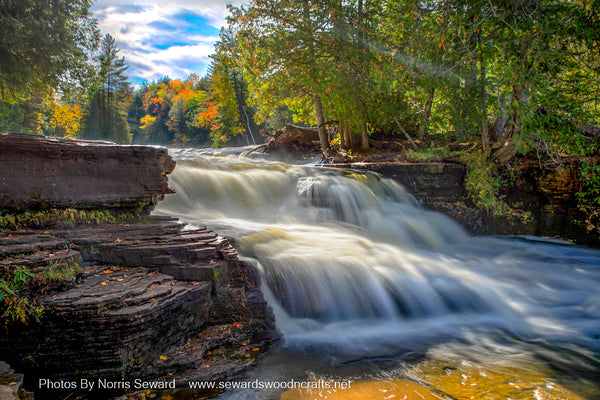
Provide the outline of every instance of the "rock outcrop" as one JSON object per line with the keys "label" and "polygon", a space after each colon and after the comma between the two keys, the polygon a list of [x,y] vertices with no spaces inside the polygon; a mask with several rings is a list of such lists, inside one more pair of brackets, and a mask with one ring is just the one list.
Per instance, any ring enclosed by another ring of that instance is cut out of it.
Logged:
{"label": "rock outcrop", "polygon": [[107,209],[122,212],[149,213],[168,190],[166,175],[174,169],[175,164],[164,148],[144,146],[122,146],[107,142],[73,140],[18,133],[0,133],[0,210],[17,211],[52,208]]}
{"label": "rock outcrop", "polygon": [[23,374],[15,374],[14,370],[10,368],[8,364],[0,360],[0,400],[16,400],[18,397],[18,393],[23,381]]}
{"label": "rock outcrop", "polygon": [[[204,228],[188,226],[167,217],[146,216],[169,190],[166,176],[176,167],[166,149],[142,146],[121,146],[110,143],[48,138],[34,135],[12,133],[0,135],[0,217],[11,222],[0,235],[0,278],[16,283],[0,288],[0,318],[0,357],[25,374],[24,387],[35,392],[36,398],[64,398],[85,393],[80,383],[84,379],[96,382],[94,398],[107,398],[125,391],[139,389],[132,381],[185,383],[191,379],[214,380],[229,378],[251,365],[277,337],[272,313],[260,292],[258,274],[253,266],[242,262],[228,240]],[[36,223],[18,223],[33,216]],[[98,386],[99,379],[109,383],[104,389]],[[24,230],[23,225],[36,230]]]}
{"label": "rock outcrop", "polygon": [[[262,296],[255,271],[237,258],[237,253],[225,239],[205,229],[190,227],[165,218],[151,217],[140,223],[76,227],[70,230],[54,230],[36,234],[32,232],[11,232],[0,237],[0,269],[15,263],[33,268],[57,268],[59,262],[72,264],[81,261],[82,268],[77,280],[36,298],[47,309],[38,323],[10,326],[0,336],[0,353],[26,374],[35,389],[39,379],[70,380],[79,377],[125,382],[135,378],[154,379],[169,376],[181,383],[191,379],[215,380],[229,377],[252,364],[276,336],[273,330],[273,316]],[[46,391],[38,389],[38,394],[51,396],[65,392]]]}

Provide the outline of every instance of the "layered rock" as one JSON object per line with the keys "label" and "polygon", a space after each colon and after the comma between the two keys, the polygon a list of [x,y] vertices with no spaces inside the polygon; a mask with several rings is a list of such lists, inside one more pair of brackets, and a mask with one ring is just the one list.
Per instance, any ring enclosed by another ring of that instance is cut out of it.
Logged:
{"label": "layered rock", "polygon": [[0,133],[0,183],[0,210],[17,211],[51,208],[108,209],[120,212],[134,212],[149,213],[168,190],[166,175],[174,169],[175,165],[166,149],[146,146],[122,146],[107,142],[73,140],[18,133]]}
{"label": "layered rock", "polygon": [[10,368],[10,366],[4,362],[0,360],[0,399],[5,400],[16,400],[18,397],[18,393],[23,381],[23,374],[15,374],[14,370]]}
{"label": "layered rock", "polygon": [[[242,262],[227,240],[204,228],[187,226],[169,218],[145,216],[168,191],[167,176],[176,166],[166,149],[141,146],[121,146],[110,143],[48,138],[31,134],[0,134],[0,215],[17,227],[21,217],[43,215],[32,224],[37,230],[16,230],[0,233],[0,279],[18,276],[22,283],[10,296],[21,308],[10,309],[8,303],[0,304],[4,323],[0,327],[0,357],[26,374],[25,387],[36,391],[36,398],[63,398],[81,394],[81,386],[65,384],[83,379],[115,381],[119,392],[132,387],[131,379],[174,379],[181,383],[200,376],[203,380],[223,379],[232,376],[255,362],[275,338],[273,316],[260,291],[257,273],[253,267]],[[29,307],[44,307],[43,314],[32,312],[27,322],[18,321]],[[55,382],[62,390],[41,385],[39,379]],[[97,211],[109,221],[130,221],[126,223],[102,224]],[[101,391],[95,397],[106,398],[116,393]],[[68,224],[52,220],[63,218],[67,216]]]}
{"label": "layered rock", "polygon": [[[140,223],[77,227],[71,230],[46,231],[37,235],[27,232],[14,232],[4,235],[0,241],[0,268],[7,268],[14,262],[44,269],[43,260],[84,260],[79,282],[37,298],[48,309],[39,322],[7,330],[0,338],[0,353],[8,356],[9,361],[27,371],[29,379],[70,379],[81,376],[119,380],[141,377],[147,379],[176,374],[179,383],[198,375],[205,379],[222,379],[250,366],[273,338],[273,317],[258,287],[258,281],[252,268],[238,260],[236,252],[225,239],[205,229],[190,227],[169,219],[154,217]],[[54,261],[45,263],[45,268],[57,265]],[[255,351],[243,350],[245,346]]]}

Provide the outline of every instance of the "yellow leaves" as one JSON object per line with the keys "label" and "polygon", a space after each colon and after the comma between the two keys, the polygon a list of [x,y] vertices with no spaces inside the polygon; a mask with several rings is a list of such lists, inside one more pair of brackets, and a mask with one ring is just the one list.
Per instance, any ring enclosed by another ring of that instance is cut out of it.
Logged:
{"label": "yellow leaves", "polygon": [[157,117],[149,115],[146,115],[140,119],[140,121],[142,124],[142,126],[140,126],[140,129],[147,129],[156,121]]}
{"label": "yellow leaves", "polygon": [[106,286],[107,284],[108,283],[104,281],[99,284],[102,286]]}
{"label": "yellow leaves", "polygon": [[59,136],[70,137],[75,137],[79,132],[81,119],[83,115],[81,106],[77,104],[73,105],[58,103],[57,104],[53,99],[48,105],[51,110],[51,116],[49,122],[50,125]]}
{"label": "yellow leaves", "polygon": [[165,361],[169,358],[167,357],[162,355],[158,357],[160,358],[159,359],[163,361]]}

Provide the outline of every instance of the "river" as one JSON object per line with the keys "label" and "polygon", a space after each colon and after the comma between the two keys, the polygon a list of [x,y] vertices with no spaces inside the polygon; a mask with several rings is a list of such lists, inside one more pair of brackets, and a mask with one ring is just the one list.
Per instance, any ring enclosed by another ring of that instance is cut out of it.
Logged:
{"label": "river", "polygon": [[[322,168],[301,162],[293,164],[275,161],[261,155],[241,156],[242,149],[203,150],[183,149],[170,151],[178,165],[169,180],[176,192],[160,203],[155,213],[175,216],[188,223],[209,227],[231,239],[244,259],[255,264],[261,272],[264,294],[275,313],[277,326],[284,339],[246,378],[268,381],[311,380],[352,380],[355,388],[370,382],[380,382],[374,390],[382,396],[348,391],[345,398],[403,398],[381,389],[381,383],[418,382],[431,389],[438,398],[469,398],[437,381],[440,375],[459,376],[464,390],[466,376],[482,388],[481,376],[500,370],[519,379],[531,372],[541,388],[516,391],[527,398],[599,398],[600,310],[600,251],[553,240],[531,237],[473,237],[447,216],[420,208],[417,201],[398,183],[375,174]],[[220,398],[279,398],[281,391],[256,390],[224,392]],[[487,395],[475,394],[473,398],[514,398],[505,393],[515,381],[499,383],[488,379]],[[283,398],[308,398],[292,391],[284,394]],[[573,396],[552,392],[557,387]]]}

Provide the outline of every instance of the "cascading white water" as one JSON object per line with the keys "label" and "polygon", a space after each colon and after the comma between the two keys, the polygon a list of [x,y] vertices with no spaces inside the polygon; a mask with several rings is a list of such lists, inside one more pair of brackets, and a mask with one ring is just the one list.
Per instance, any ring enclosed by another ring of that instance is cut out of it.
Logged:
{"label": "cascading white water", "polygon": [[393,354],[433,343],[443,338],[461,338],[476,332],[504,331],[527,340],[538,339],[577,344],[598,350],[600,333],[600,251],[544,241],[470,237],[454,222],[443,215],[425,210],[397,183],[373,174],[299,166],[226,154],[214,155],[187,150],[172,152],[178,164],[169,181],[176,191],[158,206],[157,213],[181,217],[186,222],[207,225],[232,238],[241,254],[257,264],[263,275],[265,293],[275,310],[278,328],[283,332],[287,344],[291,349],[324,351],[343,359]]}

